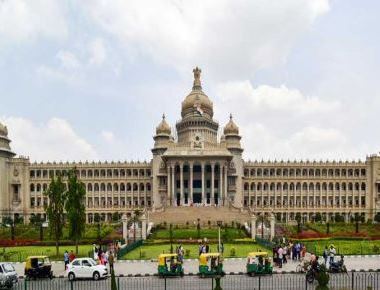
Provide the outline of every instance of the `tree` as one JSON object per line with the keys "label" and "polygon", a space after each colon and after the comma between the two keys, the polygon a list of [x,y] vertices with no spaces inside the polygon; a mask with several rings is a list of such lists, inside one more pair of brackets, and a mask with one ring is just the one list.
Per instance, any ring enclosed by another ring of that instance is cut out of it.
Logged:
{"label": "tree", "polygon": [[374,220],[379,223],[380,223],[380,212],[379,212],[375,215]]}
{"label": "tree", "polygon": [[65,186],[60,175],[56,178],[52,177],[51,182],[48,187],[44,194],[49,200],[48,204],[44,206],[47,216],[49,223],[49,230],[55,241],[56,249],[56,256],[60,255],[59,254],[59,242],[62,237],[64,224],[64,210],[66,197],[65,190]]}
{"label": "tree", "polygon": [[344,222],[344,216],[338,213],[336,213],[335,216],[335,222]]}
{"label": "tree", "polygon": [[355,225],[355,233],[359,233],[359,222],[361,219],[361,218],[358,213],[355,213],[355,219],[354,217]]}
{"label": "tree", "polygon": [[101,236],[100,225],[100,217],[99,213],[95,213],[94,216],[94,222],[97,223],[97,238],[99,245],[100,243]]}
{"label": "tree", "polygon": [[30,223],[34,226],[38,227],[40,232],[40,241],[44,240],[43,239],[43,229],[42,225],[44,221],[41,216],[42,215],[38,214],[36,215],[32,215],[30,218]]}
{"label": "tree", "polygon": [[118,212],[114,212],[112,215],[112,221],[115,222],[119,222],[120,218],[120,214]]}
{"label": "tree", "polygon": [[65,205],[66,212],[69,225],[69,233],[72,238],[75,242],[76,249],[76,253],[78,256],[78,245],[79,241],[83,234],[85,230],[86,215],[85,212],[85,200],[86,192],[84,184],[78,179],[75,169],[71,169],[68,174],[68,189],[66,195],[67,199]]}
{"label": "tree", "polygon": [[319,213],[316,213],[315,218],[315,222],[321,222],[322,221],[322,217],[321,213],[317,212]]}
{"label": "tree", "polygon": [[301,231],[300,225],[301,223],[302,218],[300,213],[297,213],[295,217],[295,219],[297,222],[297,232],[300,233]]}

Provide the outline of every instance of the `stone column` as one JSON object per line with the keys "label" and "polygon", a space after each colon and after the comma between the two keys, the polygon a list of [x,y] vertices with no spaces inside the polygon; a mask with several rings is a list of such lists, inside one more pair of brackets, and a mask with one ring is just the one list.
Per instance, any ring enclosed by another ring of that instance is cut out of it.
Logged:
{"label": "stone column", "polygon": [[128,244],[128,228],[127,224],[128,222],[127,215],[125,214],[123,214],[122,219],[122,233],[123,239],[124,239],[126,244]]}
{"label": "stone column", "polygon": [[183,205],[184,203],[184,186],[183,182],[184,184],[183,171],[183,162],[181,162],[180,165],[180,204]]}
{"label": "stone column", "polygon": [[273,213],[272,212],[269,218],[270,222],[270,240],[272,240],[274,238],[275,234],[275,217]]}
{"label": "stone column", "polygon": [[256,223],[257,219],[255,215],[253,214],[251,217],[251,238],[254,239],[255,239],[256,235]]}
{"label": "stone column", "polygon": [[227,181],[227,170],[228,170],[227,166],[224,166],[224,202],[225,204],[225,200],[228,199],[228,189],[227,184],[228,186]]}
{"label": "stone column", "polygon": [[212,205],[214,205],[214,183],[215,175],[214,171],[215,169],[215,165],[213,162],[211,165],[211,186],[210,203]]}
{"label": "stone column", "polygon": [[142,234],[142,239],[145,240],[146,240],[147,236],[147,220],[145,214],[143,214],[141,218],[142,224],[141,228]]}
{"label": "stone column", "polygon": [[202,184],[202,203],[205,203],[205,165],[203,161],[201,164],[201,172],[202,178],[201,176]]}
{"label": "stone column", "polygon": [[190,204],[193,203],[193,165],[192,161],[189,165],[190,174],[189,181],[190,197],[189,196],[190,200]]}
{"label": "stone column", "polygon": [[171,166],[172,175],[171,180],[172,184],[171,188],[172,200],[172,206],[176,205],[176,196],[175,179],[175,166]]}
{"label": "stone column", "polygon": [[166,205],[169,206],[167,205],[171,206],[170,201],[171,203],[171,174],[170,165],[168,165],[167,170],[167,201]]}
{"label": "stone column", "polygon": [[219,170],[220,174],[219,181],[219,192],[218,190],[219,203],[217,204],[222,205],[223,205],[223,201],[222,203],[223,197],[222,184],[223,176],[223,172],[222,167],[219,163]]}

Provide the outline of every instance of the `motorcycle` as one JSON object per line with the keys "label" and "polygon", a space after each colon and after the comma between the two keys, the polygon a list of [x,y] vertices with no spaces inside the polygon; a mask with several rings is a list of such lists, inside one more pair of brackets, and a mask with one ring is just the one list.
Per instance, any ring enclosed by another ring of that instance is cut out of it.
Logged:
{"label": "motorcycle", "polygon": [[345,265],[344,264],[344,256],[342,255],[340,260],[336,262],[330,263],[329,268],[329,272],[332,273],[347,273],[347,269]]}
{"label": "motorcycle", "polygon": [[306,279],[308,283],[313,283],[314,281],[317,277],[320,271],[320,265],[318,264],[315,266],[310,266],[307,271],[306,274]]}

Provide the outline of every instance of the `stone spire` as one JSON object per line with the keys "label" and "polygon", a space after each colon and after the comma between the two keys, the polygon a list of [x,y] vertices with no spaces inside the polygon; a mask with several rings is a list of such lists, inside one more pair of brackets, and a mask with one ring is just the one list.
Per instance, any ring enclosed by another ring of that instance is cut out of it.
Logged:
{"label": "stone spire", "polygon": [[200,70],[197,66],[194,70],[193,68],[194,79],[193,86],[193,91],[196,90],[200,90],[201,92],[202,88],[200,79],[201,69]]}

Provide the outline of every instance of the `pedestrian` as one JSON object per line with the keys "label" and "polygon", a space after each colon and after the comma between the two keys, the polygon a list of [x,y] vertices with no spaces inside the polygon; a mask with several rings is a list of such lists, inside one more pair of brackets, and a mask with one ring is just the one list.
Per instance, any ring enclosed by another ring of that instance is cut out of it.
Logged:
{"label": "pedestrian", "polygon": [[287,257],[288,249],[286,245],[283,247],[283,264],[286,264],[287,262]]}
{"label": "pedestrian", "polygon": [[208,242],[205,247],[205,253],[209,253],[210,248],[209,247]]}
{"label": "pedestrian", "polygon": [[279,268],[282,268],[283,256],[283,248],[280,246],[278,249],[277,253],[278,257],[278,262]]}
{"label": "pedestrian", "polygon": [[111,250],[108,260],[109,261],[110,273],[111,273],[111,275],[114,270],[114,256],[112,251]]}
{"label": "pedestrian", "polygon": [[72,249],[69,256],[69,261],[70,263],[76,258],[74,253]]}
{"label": "pedestrian", "polygon": [[331,244],[329,253],[330,261],[329,259],[330,266],[333,262],[334,264],[334,258],[336,254],[336,250],[333,244],[332,246]]}
{"label": "pedestrian", "polygon": [[295,246],[296,260],[300,260],[300,258],[301,246],[299,242],[297,242]]}
{"label": "pedestrian", "polygon": [[203,252],[203,245],[200,241],[199,246],[199,257]]}
{"label": "pedestrian", "polygon": [[64,262],[65,270],[66,272],[67,266],[69,263],[69,254],[67,250],[65,250],[64,255]]}
{"label": "pedestrian", "polygon": [[323,252],[324,263],[326,267],[328,257],[329,255],[329,250],[327,246],[325,246],[325,248]]}

